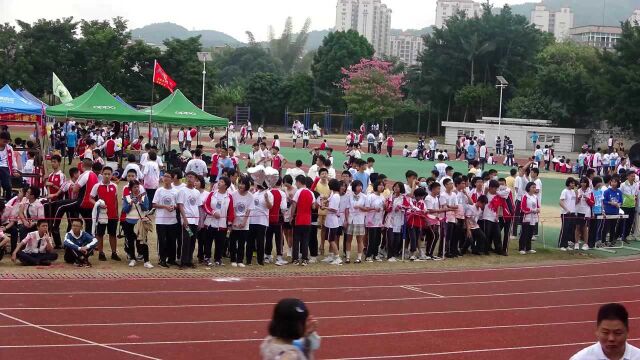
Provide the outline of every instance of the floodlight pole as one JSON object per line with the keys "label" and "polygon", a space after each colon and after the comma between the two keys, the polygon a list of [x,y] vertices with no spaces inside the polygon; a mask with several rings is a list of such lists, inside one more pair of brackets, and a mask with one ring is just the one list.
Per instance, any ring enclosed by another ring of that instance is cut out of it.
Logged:
{"label": "floodlight pole", "polygon": [[503,90],[509,85],[501,83],[495,86],[498,88],[500,88],[500,94],[499,113],[499,129],[498,136],[501,137],[502,137],[501,130],[502,110],[503,102]]}
{"label": "floodlight pole", "polygon": [[202,104],[202,109],[204,112],[205,102],[205,89],[206,71],[206,61],[203,61],[202,81],[202,99],[201,106]]}

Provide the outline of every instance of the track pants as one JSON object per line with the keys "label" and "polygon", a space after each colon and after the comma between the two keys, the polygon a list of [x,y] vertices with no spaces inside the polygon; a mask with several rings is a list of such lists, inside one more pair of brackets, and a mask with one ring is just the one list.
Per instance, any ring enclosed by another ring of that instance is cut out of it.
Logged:
{"label": "track pants", "polygon": [[523,223],[522,225],[522,229],[519,240],[519,251],[529,251],[532,249],[531,244],[535,226],[535,224]]}
{"label": "track pants", "polygon": [[136,259],[136,251],[143,256],[144,262],[149,262],[149,248],[147,244],[143,242],[138,240],[137,235],[135,231],[135,224],[133,224],[126,222],[120,222],[127,242],[127,252],[129,255],[130,259]]}
{"label": "track pants", "polygon": [[493,246],[493,251],[497,253],[501,253],[502,249],[501,235],[498,223],[486,220],[480,220],[479,223],[486,237],[486,244],[485,249],[480,251],[485,253],[489,252],[491,247]]}
{"label": "track pants", "polygon": [[378,251],[381,242],[382,228],[378,227],[371,227],[367,229],[368,233],[368,237],[369,243],[368,242],[366,257],[370,257],[372,258],[378,256]]}
{"label": "track pants", "polygon": [[166,225],[160,224],[156,224],[157,239],[158,255],[160,261],[170,261],[174,262],[176,255],[176,240],[178,232],[178,224]]}
{"label": "track pants", "polygon": [[[558,248],[567,248],[569,242],[575,240],[575,218],[576,214],[574,213],[561,214],[561,229],[559,237]],[[615,233],[615,228],[613,229],[614,233]]]}
{"label": "track pants", "polygon": [[621,231],[619,232],[623,240],[627,240],[626,239],[630,234],[632,232],[635,220],[635,212],[636,214],[635,208],[629,208],[623,207],[622,210],[624,211],[625,215],[629,215],[627,219],[621,219],[620,224],[622,227]]}
{"label": "track pants", "polygon": [[302,253],[302,260],[309,260],[309,242],[311,227],[310,225],[295,225],[293,231],[293,239],[292,260],[299,260],[299,254]]}
{"label": "track pants", "polygon": [[597,216],[601,215],[594,215],[589,221],[589,234],[588,245],[590,248],[594,248],[597,242],[603,240],[603,236],[604,226],[605,222],[604,219],[597,219]]}
{"label": "track pants", "polygon": [[58,253],[27,253],[23,251],[19,251],[16,255],[17,259],[24,265],[29,266],[34,266],[41,265],[42,261],[50,262],[55,261],[58,257]]}
{"label": "track pants", "polygon": [[[245,255],[245,250],[247,247],[247,239],[249,232],[248,230],[233,230],[230,235],[229,242],[230,259],[232,263],[243,263]],[[248,257],[248,250],[247,255]]]}
{"label": "track pants", "polygon": [[276,252],[277,256],[282,256],[283,246],[282,225],[278,224],[270,224],[266,232],[265,255],[271,255],[273,251],[273,242],[275,237]]}
{"label": "track pants", "polygon": [[[247,254],[247,264],[251,264],[254,250],[256,251],[257,263],[260,265],[264,265],[265,245],[265,239],[267,226],[256,224],[250,224],[248,239]],[[294,235],[294,241],[296,236]]]}

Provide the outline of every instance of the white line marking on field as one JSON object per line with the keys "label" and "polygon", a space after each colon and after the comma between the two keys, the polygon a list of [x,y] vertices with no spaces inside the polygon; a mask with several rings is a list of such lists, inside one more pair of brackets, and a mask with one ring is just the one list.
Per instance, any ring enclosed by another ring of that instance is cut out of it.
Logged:
{"label": "white line marking on field", "polygon": [[406,285],[404,286],[400,286],[403,288],[412,291],[429,295],[431,295],[438,298],[443,298],[444,296],[437,294],[429,292],[424,291],[412,286]]}

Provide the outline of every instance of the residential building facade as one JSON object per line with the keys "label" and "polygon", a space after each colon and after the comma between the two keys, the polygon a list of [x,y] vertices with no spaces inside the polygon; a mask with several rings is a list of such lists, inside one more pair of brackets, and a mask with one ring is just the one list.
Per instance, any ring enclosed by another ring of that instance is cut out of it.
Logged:
{"label": "residential building facade", "polygon": [[424,42],[422,37],[404,33],[399,35],[391,36],[390,55],[398,58],[405,64],[409,66],[418,65],[418,57],[424,48]]}
{"label": "residential building facade", "polygon": [[456,14],[459,11],[463,11],[466,15],[469,18],[482,15],[483,11],[481,4],[472,0],[437,0],[436,9],[436,21],[435,26],[438,28],[443,28],[449,18]]}
{"label": "residential building facade", "polygon": [[609,26],[588,25],[588,26],[575,27],[570,30],[570,36],[572,40],[578,43],[604,50],[612,50],[621,37],[622,31],[621,27]]}
{"label": "residential building facade", "polygon": [[392,10],[379,0],[338,0],[336,7],[336,20],[335,31],[341,31],[354,30],[366,38],[372,45],[378,57],[389,54],[390,50],[390,34]]}
{"label": "residential building facade", "polygon": [[558,12],[551,11],[542,3],[536,5],[531,12],[530,21],[535,27],[541,31],[552,33],[557,41],[560,42],[567,40],[570,36],[570,30],[574,25],[574,14],[570,8],[566,7],[561,8]]}

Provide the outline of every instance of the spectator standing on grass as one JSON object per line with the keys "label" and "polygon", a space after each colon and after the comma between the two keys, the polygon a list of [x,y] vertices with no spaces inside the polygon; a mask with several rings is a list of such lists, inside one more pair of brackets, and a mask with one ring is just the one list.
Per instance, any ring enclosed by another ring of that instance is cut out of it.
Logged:
{"label": "spectator standing on grass", "polygon": [[533,131],[532,136],[531,134],[530,138],[533,144],[533,147],[536,148],[538,140],[539,140],[539,134],[535,131]]}
{"label": "spectator standing on grass", "polygon": [[202,204],[200,191],[195,188],[195,183],[197,176],[195,173],[191,172],[186,174],[187,181],[186,186],[181,187],[178,191],[176,201],[181,217],[181,224],[182,228],[180,258],[181,258],[180,269],[187,267],[191,268],[195,268],[193,261],[193,253],[195,249],[196,237],[200,215],[200,207]]}
{"label": "spectator standing on grass", "polygon": [[111,250],[111,259],[117,261],[121,260],[117,253],[117,241],[116,234],[117,232],[118,218],[117,184],[111,182],[111,176],[113,171],[111,167],[104,167],[102,170],[102,181],[94,185],[91,191],[91,196],[90,200],[94,208],[92,216],[96,223],[94,227],[95,231],[92,228],[91,234],[96,234],[98,239],[97,247],[99,254],[99,261],[106,261],[107,259],[103,249],[103,245],[104,235],[108,233]]}
{"label": "spectator standing on grass", "polygon": [[395,143],[395,139],[393,138],[392,134],[389,133],[386,139],[387,153],[387,157],[392,157],[393,149]]}
{"label": "spectator standing on grass", "polygon": [[598,342],[580,351],[570,358],[570,360],[635,360],[640,359],[640,349],[628,343],[627,341],[629,330],[629,316],[627,311],[623,305],[614,303],[610,303],[600,307],[597,316],[596,338]]}
{"label": "spectator standing on grass", "polygon": [[[295,265],[307,266],[309,263],[309,242],[311,226],[311,215],[315,200],[315,196],[306,186],[306,178],[300,175],[295,178],[297,190],[292,199],[291,214],[291,220],[293,228],[293,244],[292,263]],[[299,260],[300,253],[302,256],[302,260]]]}
{"label": "spectator standing on grass", "polygon": [[622,241],[628,244],[627,238],[633,230],[636,215],[635,211],[638,203],[638,183],[636,180],[636,173],[630,170],[626,174],[626,180],[621,184],[620,189],[623,195],[623,200],[621,208],[628,217],[628,219],[621,219],[618,233],[622,236]]}
{"label": "spectator standing on grass", "polygon": [[561,218],[561,228],[558,246],[562,251],[572,250],[574,249],[569,247],[569,243],[575,238],[575,224],[577,192],[575,188],[577,183],[573,177],[569,177],[565,182],[566,188],[562,191],[560,196]]}
{"label": "spectator standing on grass", "polygon": [[176,211],[176,195],[177,191],[172,188],[172,177],[171,173],[167,172],[162,176],[162,186],[156,190],[152,201],[152,205],[156,210],[155,215],[155,219],[158,247],[159,266],[166,268],[169,267],[168,261],[175,259],[176,249],[176,239],[178,235],[178,229]]}
{"label": "spectator standing on grass", "polygon": [[522,229],[519,241],[519,254],[524,255],[528,253],[533,254],[537,252],[532,249],[531,242],[538,223],[540,208],[540,200],[537,194],[537,188],[535,182],[529,182],[525,188],[526,193],[523,197],[521,203],[521,212],[523,217],[522,224]]}
{"label": "spectator standing on grass", "polygon": [[150,269],[154,267],[149,260],[149,249],[146,238],[142,238],[140,229],[136,229],[136,225],[140,226],[144,226],[143,222],[150,222],[145,213],[150,209],[150,202],[146,193],[140,191],[141,184],[136,180],[130,181],[128,187],[130,191],[129,195],[123,198],[123,202],[122,209],[125,214],[125,219],[121,224],[127,243],[127,250],[130,260],[129,267],[135,266],[136,262],[136,252],[141,255],[144,261],[144,267]]}

